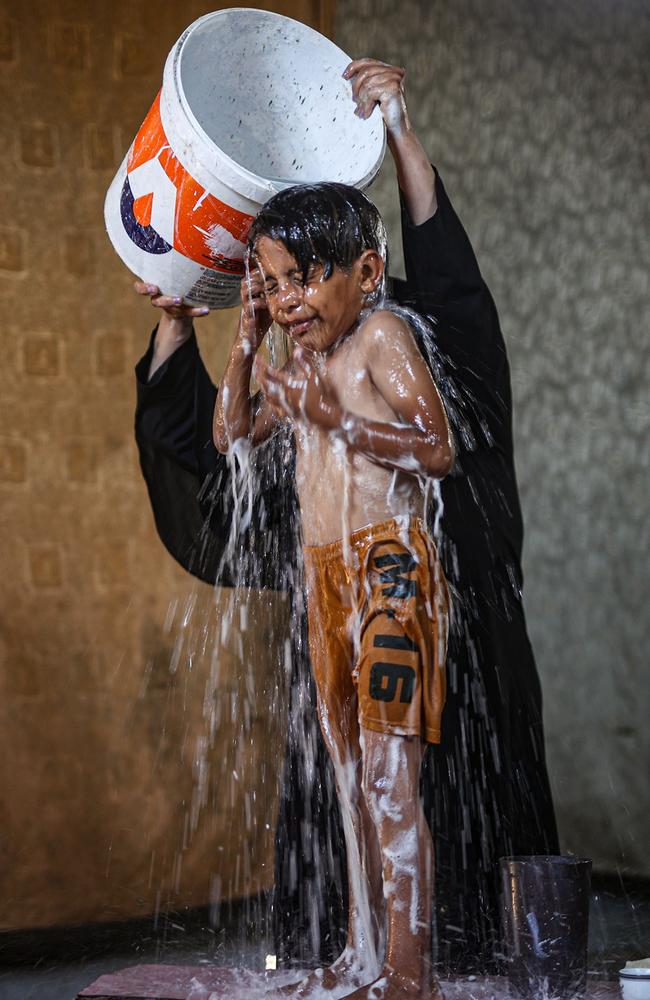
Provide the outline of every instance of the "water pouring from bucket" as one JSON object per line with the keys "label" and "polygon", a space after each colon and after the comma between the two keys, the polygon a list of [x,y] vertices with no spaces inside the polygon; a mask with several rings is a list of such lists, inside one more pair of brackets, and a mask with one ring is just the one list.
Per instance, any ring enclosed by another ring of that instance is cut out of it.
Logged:
{"label": "water pouring from bucket", "polygon": [[224,309],[238,304],[248,229],[260,206],[281,189],[294,184],[336,180],[364,189],[378,172],[385,152],[385,128],[379,112],[364,121],[354,114],[350,84],[341,76],[351,58],[313,28],[278,14],[250,9],[228,9],[207,14],[190,25],[172,48],[165,63],[162,86],[109,189],[105,203],[105,219],[109,238],[123,262],[146,282],[159,287],[164,294],[181,297],[186,303]]}

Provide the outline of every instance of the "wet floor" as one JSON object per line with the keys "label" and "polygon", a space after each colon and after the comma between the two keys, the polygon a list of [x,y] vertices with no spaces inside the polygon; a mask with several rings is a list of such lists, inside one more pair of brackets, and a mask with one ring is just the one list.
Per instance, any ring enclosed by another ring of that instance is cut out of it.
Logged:
{"label": "wet floor", "polygon": [[[137,964],[156,963],[187,965],[215,964],[244,966],[256,970],[264,969],[265,955],[271,950],[271,944],[251,940],[251,931],[245,941],[234,929],[238,924],[237,913],[216,931],[195,915],[189,920],[175,919],[161,920],[156,928],[144,922],[110,930],[94,937],[85,928],[60,934],[58,940],[41,936],[43,957],[38,956],[38,939],[26,939],[22,955],[20,935],[0,936],[0,1000],[73,1000],[78,992],[103,974]],[[611,978],[627,959],[636,959],[650,955],[650,886],[643,884],[625,890],[613,885],[592,894],[590,913],[590,972]]]}

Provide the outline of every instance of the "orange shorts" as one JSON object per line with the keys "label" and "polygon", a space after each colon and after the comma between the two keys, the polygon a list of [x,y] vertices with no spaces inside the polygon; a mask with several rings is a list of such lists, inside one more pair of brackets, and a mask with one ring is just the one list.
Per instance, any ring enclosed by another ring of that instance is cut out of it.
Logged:
{"label": "orange shorts", "polygon": [[445,699],[445,667],[449,604],[447,586],[434,544],[418,518],[397,518],[359,529],[352,534],[346,547],[341,539],[328,545],[304,547],[310,656],[319,696],[320,724],[328,725],[324,715],[338,728],[347,728],[354,719],[363,727],[377,732],[420,737],[424,742],[439,743],[441,715]]}

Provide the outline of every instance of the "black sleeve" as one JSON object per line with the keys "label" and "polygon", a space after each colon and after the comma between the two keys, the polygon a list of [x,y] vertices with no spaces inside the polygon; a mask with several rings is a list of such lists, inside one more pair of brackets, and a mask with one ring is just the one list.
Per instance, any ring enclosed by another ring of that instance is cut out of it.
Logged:
{"label": "black sleeve", "polygon": [[463,226],[450,201],[439,174],[435,171],[437,210],[431,218],[418,226],[412,222],[401,194],[403,244],[407,282],[393,281],[393,295],[404,304],[409,304],[432,317],[438,326],[438,338],[440,349],[459,364],[482,363],[489,370],[500,369],[503,363],[504,347],[494,303],[481,274],[472,246]]}
{"label": "black sleeve", "polygon": [[[136,367],[137,398],[135,432],[139,455],[159,536],[171,555],[189,572],[208,583],[285,589],[287,585],[285,569],[295,548],[296,500],[293,490],[293,462],[292,441],[280,434],[255,451],[251,459],[250,506],[248,510],[244,483],[234,482],[230,463],[215,448],[212,437],[212,422],[217,390],[205,369],[194,334],[163,363],[148,381],[155,329],[148,350]],[[233,519],[235,495],[243,507]]]}
{"label": "black sleeve", "polygon": [[137,403],[135,417],[135,434],[142,472],[147,486],[156,526],[161,540],[173,557],[187,570],[207,582],[214,583],[228,530],[226,511],[222,511],[221,525],[217,516],[212,518],[211,545],[198,546],[206,519],[205,503],[201,501],[201,490],[207,476],[227,476],[226,460],[214,448],[211,429],[216,390],[203,364],[194,334],[163,363],[149,381],[148,374],[153,352],[154,331],[147,351],[136,367]]}
{"label": "black sleeve", "polygon": [[471,431],[472,451],[480,440],[497,443],[511,457],[511,400],[508,360],[495,304],[482,276],[471,243],[449,199],[439,174],[435,171],[437,209],[432,217],[419,225],[412,223],[402,196],[402,231],[407,281],[392,280],[392,295],[399,303],[410,307],[433,320],[433,335],[436,348],[462,399],[457,430],[464,422]]}

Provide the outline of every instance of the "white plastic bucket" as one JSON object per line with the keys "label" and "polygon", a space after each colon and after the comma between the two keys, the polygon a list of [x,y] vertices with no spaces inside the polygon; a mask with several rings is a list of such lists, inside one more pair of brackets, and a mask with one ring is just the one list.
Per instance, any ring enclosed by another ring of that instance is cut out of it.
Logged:
{"label": "white plastic bucket", "polygon": [[163,85],[109,189],[105,203],[105,222],[111,242],[124,263],[145,281],[159,286],[164,293],[219,309],[238,303],[246,238],[250,224],[262,204],[281,189],[293,184],[337,180],[363,189],[377,174],[385,152],[385,130],[378,110],[365,122],[355,115],[350,83],[341,77],[350,58],[324,36],[298,21],[269,12],[252,9],[226,9],[205,15],[189,26],[169,53],[164,70]]}
{"label": "white plastic bucket", "polygon": [[628,962],[625,966],[619,973],[619,983],[623,1000],[650,1000],[650,966],[639,963],[638,965],[633,962]]}

